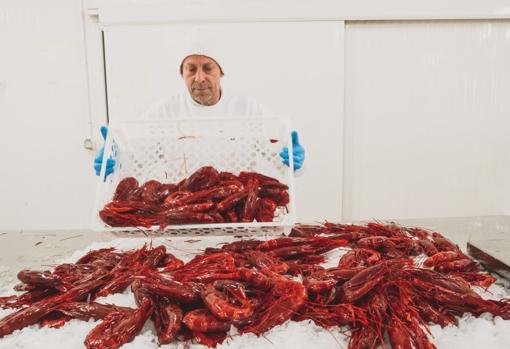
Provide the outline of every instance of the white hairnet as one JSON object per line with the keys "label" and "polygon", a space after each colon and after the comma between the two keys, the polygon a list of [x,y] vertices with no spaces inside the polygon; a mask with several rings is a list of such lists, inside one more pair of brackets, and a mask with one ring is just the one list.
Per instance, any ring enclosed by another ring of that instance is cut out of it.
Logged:
{"label": "white hairnet", "polygon": [[221,57],[221,50],[215,42],[215,40],[212,35],[211,31],[204,28],[193,28],[189,34],[184,47],[182,54],[182,58],[180,66],[180,71],[182,74],[182,65],[184,61],[188,56],[195,55],[201,55],[206,56],[212,59],[217,63],[220,69],[223,74],[223,61]]}

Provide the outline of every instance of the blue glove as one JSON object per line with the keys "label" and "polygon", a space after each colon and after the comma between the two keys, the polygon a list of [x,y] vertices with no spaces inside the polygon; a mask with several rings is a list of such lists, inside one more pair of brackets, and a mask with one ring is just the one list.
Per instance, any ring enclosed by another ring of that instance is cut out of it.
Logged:
{"label": "blue glove", "polygon": [[[96,175],[99,176],[100,174],[103,161],[104,151],[104,147],[105,146],[101,147],[94,161],[94,168],[96,172]],[[106,177],[110,174],[113,173],[115,165],[115,160],[111,157],[107,159],[105,175],[105,179],[106,181]],[[101,126],[101,133],[104,140],[106,141],[107,134],[109,129],[105,126]]]}
{"label": "blue glove", "polygon": [[[291,134],[292,138],[293,153],[293,157],[294,171],[295,171],[301,168],[304,162],[305,157],[305,153],[304,148],[300,145],[297,131],[293,131]],[[282,159],[282,161],[285,165],[289,166],[289,159],[288,148],[284,147],[282,151],[279,154]]]}

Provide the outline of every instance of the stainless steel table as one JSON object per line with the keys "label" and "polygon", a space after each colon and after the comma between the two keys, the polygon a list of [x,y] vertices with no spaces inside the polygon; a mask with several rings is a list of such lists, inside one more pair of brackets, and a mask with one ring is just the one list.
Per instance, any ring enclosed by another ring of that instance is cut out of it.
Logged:
{"label": "stainless steel table", "polygon": [[[93,242],[102,242],[119,238],[119,235],[82,230],[78,231],[0,231],[0,285],[13,282],[18,271],[25,268],[40,269],[47,269],[57,260],[71,255],[74,251],[84,249]],[[510,265],[510,216],[480,216],[474,217],[435,218],[395,220],[397,223],[410,226],[419,226],[443,233],[448,238],[460,246],[465,252],[468,241],[477,246],[483,247],[487,253],[497,254],[498,258]]]}

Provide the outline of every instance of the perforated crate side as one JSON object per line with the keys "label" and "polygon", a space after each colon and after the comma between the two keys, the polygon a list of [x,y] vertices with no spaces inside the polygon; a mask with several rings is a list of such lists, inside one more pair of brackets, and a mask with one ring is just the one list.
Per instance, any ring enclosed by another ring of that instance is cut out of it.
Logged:
{"label": "perforated crate side", "polygon": [[214,166],[217,170],[231,172],[237,174],[241,171],[255,171],[276,178],[289,186],[290,201],[287,210],[279,208],[274,222],[185,225],[175,225],[167,227],[163,233],[176,230],[193,229],[193,233],[210,229],[230,231],[251,229],[255,233],[264,229],[287,233],[295,220],[294,180],[292,168],[282,164],[279,153],[284,146],[288,146],[292,152],[289,119],[284,117],[260,117],[254,118],[240,117],[207,119],[202,118],[112,122],[109,127],[102,169],[104,171],[106,161],[110,155],[116,160],[115,171],[104,182],[99,180],[95,207],[93,213],[92,226],[94,230],[136,232],[141,228],[111,228],[101,221],[98,215],[99,210],[112,199],[115,189],[120,180],[126,177],[134,177],[142,184],[149,179],[155,179],[163,183],[175,183],[190,175],[202,166]]}

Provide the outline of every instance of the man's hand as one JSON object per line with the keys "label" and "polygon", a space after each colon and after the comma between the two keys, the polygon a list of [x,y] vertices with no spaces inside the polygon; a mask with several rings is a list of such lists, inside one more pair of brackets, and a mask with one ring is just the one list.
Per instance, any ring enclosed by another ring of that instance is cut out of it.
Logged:
{"label": "man's hand", "polygon": [[[104,153],[104,144],[100,149],[94,161],[94,168],[96,172],[96,175],[99,176],[100,174],[103,161]],[[106,181],[106,178],[109,174],[113,173],[115,165],[115,161],[111,156],[109,159],[108,157],[106,164],[105,179]],[[105,126],[101,126],[101,133],[104,140],[106,141],[107,134],[109,129]]]}
{"label": "man's hand", "polygon": [[[304,148],[300,145],[297,131],[293,131],[291,134],[292,138],[293,154],[293,159],[294,171],[295,171],[301,168],[304,162],[305,157],[305,153]],[[284,146],[283,151],[279,154],[282,159],[282,161],[285,165],[289,166],[289,159],[288,148]]]}

